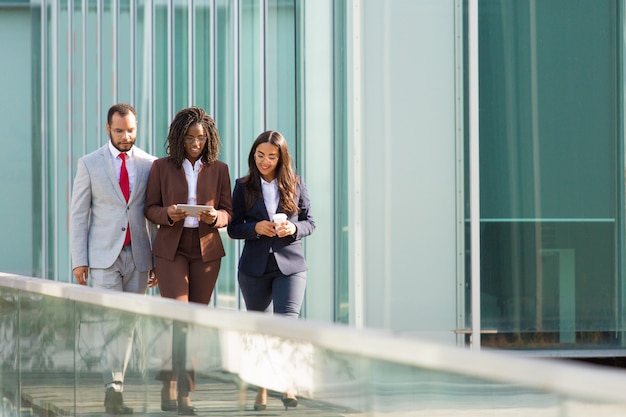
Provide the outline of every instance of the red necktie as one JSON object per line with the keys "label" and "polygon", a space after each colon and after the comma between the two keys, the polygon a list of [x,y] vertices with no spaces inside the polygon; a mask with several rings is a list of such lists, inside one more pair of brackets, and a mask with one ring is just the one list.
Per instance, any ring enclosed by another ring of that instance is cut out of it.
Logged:
{"label": "red necktie", "polygon": [[[127,203],[130,196],[130,183],[128,173],[126,166],[126,153],[120,153],[120,157],[122,162],[121,164],[120,177],[120,181],[119,179],[121,189]],[[126,238],[125,236],[124,247],[130,243],[130,228],[127,224],[126,233]]]}

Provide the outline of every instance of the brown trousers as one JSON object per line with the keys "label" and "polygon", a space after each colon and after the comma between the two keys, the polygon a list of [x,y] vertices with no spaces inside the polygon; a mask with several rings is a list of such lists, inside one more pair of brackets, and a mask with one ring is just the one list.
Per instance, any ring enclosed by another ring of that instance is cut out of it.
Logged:
{"label": "brown trousers", "polygon": [[175,299],[186,302],[194,302],[208,305],[217,280],[221,264],[221,259],[203,263],[201,254],[198,228],[184,228],[177,250],[176,255],[173,262],[156,256],[156,268],[159,290],[162,297]]}
{"label": "brown trousers", "polygon": [[[221,259],[203,263],[201,254],[198,228],[184,228],[174,260],[170,261],[156,256],[156,271],[160,293],[162,297],[174,299],[185,302],[193,302],[207,305],[210,301],[218,276],[221,264]],[[186,392],[195,391],[195,370],[186,370],[187,354],[187,326],[183,323],[173,322],[172,354],[172,370],[162,370],[157,376],[157,380],[168,381],[178,380],[179,396],[185,396]]]}

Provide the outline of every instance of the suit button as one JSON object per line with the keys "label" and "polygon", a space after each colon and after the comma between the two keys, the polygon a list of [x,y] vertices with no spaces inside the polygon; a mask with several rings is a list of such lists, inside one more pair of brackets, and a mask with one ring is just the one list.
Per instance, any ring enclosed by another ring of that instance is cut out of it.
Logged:
{"label": "suit button", "polygon": [[126,228],[124,227],[121,228],[122,231],[126,231]]}

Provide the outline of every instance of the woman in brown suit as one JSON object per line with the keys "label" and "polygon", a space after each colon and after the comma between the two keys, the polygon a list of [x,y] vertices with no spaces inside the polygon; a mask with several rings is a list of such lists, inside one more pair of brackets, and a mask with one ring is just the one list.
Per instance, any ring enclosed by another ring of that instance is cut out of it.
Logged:
{"label": "woman in brown suit", "polygon": [[[159,226],[153,247],[156,275],[151,284],[157,283],[162,296],[185,302],[209,303],[220,270],[221,258],[226,254],[217,228],[228,226],[232,215],[231,184],[227,165],[217,159],[221,142],[213,119],[202,108],[190,107],[179,111],[170,125],[167,140],[167,152],[169,156],[154,161],[148,180],[146,195],[145,212],[147,219]],[[177,323],[173,325],[172,371],[162,371],[157,378],[163,381],[161,408],[165,411],[178,411],[178,415],[195,415],[197,410],[191,404],[188,393],[194,390],[195,381],[194,372],[185,371],[186,351],[185,327]],[[192,216],[186,211],[178,207],[179,204],[203,205],[212,207]]]}

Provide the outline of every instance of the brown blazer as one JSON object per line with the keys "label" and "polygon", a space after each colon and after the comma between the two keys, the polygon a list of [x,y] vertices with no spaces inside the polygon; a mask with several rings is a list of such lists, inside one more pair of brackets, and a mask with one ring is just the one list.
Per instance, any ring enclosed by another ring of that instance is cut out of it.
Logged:
{"label": "brown blazer", "polygon": [[[147,219],[159,226],[153,246],[153,255],[161,257],[171,261],[175,256],[183,230],[184,220],[172,224],[168,222],[167,207],[173,204],[186,204],[188,200],[188,185],[183,167],[177,168],[168,155],[153,162],[148,179],[144,212]],[[216,224],[212,227],[200,220],[199,225],[200,243],[203,261],[208,262],[226,256],[218,228],[228,226],[232,216],[232,201],[230,177],[227,165],[219,160],[210,165],[204,165],[198,174],[197,191],[197,204],[213,206],[219,212]]]}

